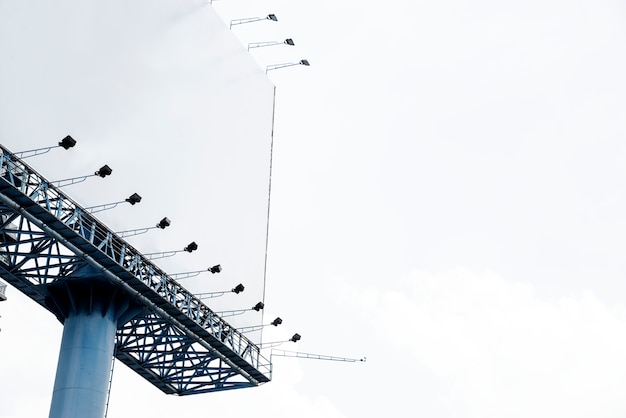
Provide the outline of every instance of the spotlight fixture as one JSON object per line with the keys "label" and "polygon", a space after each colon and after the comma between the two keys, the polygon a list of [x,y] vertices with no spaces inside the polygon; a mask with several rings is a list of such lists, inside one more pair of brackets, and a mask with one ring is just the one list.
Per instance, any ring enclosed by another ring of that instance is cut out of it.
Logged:
{"label": "spotlight fixture", "polygon": [[301,336],[297,333],[295,333],[289,340],[289,341],[294,342],[296,342],[300,340],[301,338]]}
{"label": "spotlight fixture", "polygon": [[212,274],[219,273],[222,271],[222,267],[219,265],[214,265],[208,269]]}
{"label": "spotlight fixture", "polygon": [[102,178],[112,174],[112,169],[107,165],[103,165],[99,170],[94,173],[94,175],[100,176]]}
{"label": "spotlight fixture", "polygon": [[136,193],[134,193],[126,199],[124,200],[127,202],[131,204],[131,205],[135,205],[136,203],[140,203],[142,198],[141,197],[141,196]]}
{"label": "spotlight fixture", "polygon": [[76,144],[76,140],[75,140],[69,135],[66,136],[66,137],[61,140],[58,144],[58,145],[66,150],[75,146]]}
{"label": "spotlight fixture", "polygon": [[275,318],[270,324],[270,325],[277,326],[283,323],[282,319],[279,317]]}
{"label": "spotlight fixture", "polygon": [[191,242],[182,250],[190,253],[196,250],[197,250],[198,246],[195,242]]}
{"label": "spotlight fixture", "polygon": [[170,226],[171,222],[167,217],[165,217],[158,223],[157,223],[156,227],[161,229],[165,229],[166,227]]}
{"label": "spotlight fixture", "polygon": [[252,309],[258,312],[264,308],[264,304],[263,302],[259,302],[254,306],[253,305]]}
{"label": "spotlight fixture", "polygon": [[244,291],[245,288],[243,284],[240,283],[234,288],[232,290],[230,290],[236,294],[238,294]]}

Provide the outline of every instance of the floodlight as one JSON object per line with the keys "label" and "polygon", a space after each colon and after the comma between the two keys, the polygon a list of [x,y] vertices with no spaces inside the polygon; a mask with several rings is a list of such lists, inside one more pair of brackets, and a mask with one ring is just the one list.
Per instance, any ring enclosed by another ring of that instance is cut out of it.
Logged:
{"label": "floodlight", "polygon": [[134,193],[126,199],[124,200],[127,202],[131,204],[131,205],[135,205],[137,203],[141,202],[141,196],[136,193]]}
{"label": "floodlight", "polygon": [[270,324],[270,325],[277,326],[283,323],[282,319],[279,317],[275,318]]}
{"label": "floodlight", "polygon": [[66,150],[75,146],[76,144],[76,140],[75,140],[69,135],[66,136],[66,137],[61,140],[58,144],[59,146],[64,148]]}
{"label": "floodlight", "polygon": [[195,242],[191,242],[185,247],[183,251],[189,252],[190,253],[196,250],[197,250],[198,246]]}
{"label": "floodlight", "polygon": [[107,165],[103,165],[98,171],[97,170],[94,174],[103,178],[111,174],[112,173],[112,169]]}
{"label": "floodlight", "polygon": [[264,304],[263,302],[259,302],[254,306],[253,305],[252,309],[258,312],[264,308]]}
{"label": "floodlight", "polygon": [[231,290],[236,294],[238,294],[244,291],[245,287],[241,283]]}
{"label": "floodlight", "polygon": [[222,267],[220,265],[217,265],[213,266],[208,269],[212,274],[219,273],[222,271]]}
{"label": "floodlight", "polygon": [[301,336],[297,333],[295,333],[290,339],[289,341],[296,342],[300,340],[301,338]]}
{"label": "floodlight", "polygon": [[164,217],[156,226],[157,228],[164,229],[169,226],[170,226],[171,222],[170,221],[167,217]]}

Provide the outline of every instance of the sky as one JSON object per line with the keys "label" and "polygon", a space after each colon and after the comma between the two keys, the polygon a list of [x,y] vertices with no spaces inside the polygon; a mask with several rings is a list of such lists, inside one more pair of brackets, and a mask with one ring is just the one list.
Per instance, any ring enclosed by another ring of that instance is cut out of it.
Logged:
{"label": "sky", "polygon": [[[0,0],[0,143],[14,151],[50,145],[70,132],[79,142],[77,148],[27,160],[49,179],[78,175],[108,162],[115,171],[104,187],[90,183],[67,190],[77,200],[93,205],[138,191],[144,198],[140,208],[120,208],[101,216],[111,226],[143,225],[166,214],[173,222],[171,230],[132,241],[138,248],[156,251],[198,240],[202,258],[174,258],[163,263],[171,272],[200,268],[215,259],[226,267],[217,284],[195,281],[184,284],[194,291],[218,290],[249,277],[242,307],[259,298],[263,281],[269,138],[273,127],[271,195],[265,288],[265,320],[280,314],[284,325],[264,333],[264,341],[300,333],[303,340],[279,348],[366,360],[355,363],[273,357],[273,381],[257,388],[186,397],[166,396],[117,362],[108,417],[189,415],[351,418],[387,415],[443,418],[588,416],[623,417],[626,413],[626,305],[625,301],[626,201],[621,185],[626,177],[623,115],[626,109],[626,58],[620,52],[626,40],[626,6],[616,1],[467,1],[415,2],[237,0],[131,1],[89,2]],[[0,307],[0,418],[45,416],[49,408],[62,328],[56,319],[11,287]],[[279,22],[263,21],[229,28],[229,20],[275,13]],[[246,50],[249,42],[280,40],[291,37],[296,44]],[[307,58],[312,66],[295,66],[265,73],[266,65],[297,62]],[[233,306],[233,299],[216,300],[217,306]]]}

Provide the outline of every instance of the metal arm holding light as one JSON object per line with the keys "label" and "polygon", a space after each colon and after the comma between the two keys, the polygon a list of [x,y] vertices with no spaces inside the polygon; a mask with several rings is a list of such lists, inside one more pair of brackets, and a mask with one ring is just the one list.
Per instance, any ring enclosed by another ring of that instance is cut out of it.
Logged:
{"label": "metal arm holding light", "polygon": [[268,20],[276,22],[278,20],[275,14],[268,14],[267,16],[263,17],[253,17],[249,18],[235,19],[230,21],[230,27],[232,30],[232,26],[237,25],[255,22],[260,21]]}
{"label": "metal arm holding light", "polygon": [[242,314],[246,312],[254,310],[254,311],[258,312],[263,309],[264,309],[264,303],[259,301],[256,305],[249,309],[245,309],[229,311],[215,312],[218,314],[223,317],[234,316]]}
{"label": "metal arm holding light", "polygon": [[277,317],[271,322],[272,323],[253,326],[238,328],[239,331],[243,333],[250,332],[258,331],[265,327],[269,326],[273,326],[277,327],[279,325],[283,322],[281,318]]}
{"label": "metal arm holding light", "polygon": [[212,274],[219,273],[223,270],[219,264],[208,268],[209,269],[187,272],[172,274],[168,276],[177,280],[181,280],[187,278],[198,276],[199,274],[207,272],[211,272]]}
{"label": "metal arm holding light", "polygon": [[124,203],[129,203],[133,205],[140,202],[142,198],[136,193],[134,193],[130,196],[122,201],[100,205],[84,208],[92,214],[114,208],[118,205]]}
{"label": "metal arm holding light", "polygon": [[132,230],[121,231],[115,233],[120,237],[124,237],[133,236],[145,233],[153,229],[164,229],[171,224],[170,220],[166,217],[165,217],[155,225],[157,226],[143,228]]}
{"label": "metal arm holding light", "polygon": [[175,250],[163,252],[151,253],[145,253],[143,254],[146,258],[150,260],[169,257],[181,252],[186,252],[190,253],[196,250],[198,246],[195,242],[191,242],[185,247],[181,250]]}
{"label": "metal arm holding light", "polygon": [[310,64],[308,60],[307,59],[303,59],[295,63],[287,63],[268,65],[266,68],[266,73],[269,71],[288,67],[300,65],[306,66],[310,66]]}
{"label": "metal arm holding light", "polygon": [[108,165],[104,165],[97,171],[91,175],[87,175],[78,177],[59,180],[50,182],[50,184],[60,188],[65,186],[83,182],[88,178],[92,177],[97,176],[104,178],[112,174],[112,169]]}
{"label": "metal arm holding light", "polygon": [[295,45],[294,41],[290,38],[288,38],[283,41],[275,41],[257,42],[249,43],[248,46],[248,51],[253,48],[268,47],[268,46],[283,45],[293,46]]}
{"label": "metal arm holding light", "polygon": [[195,296],[199,298],[201,300],[218,297],[223,295],[227,293],[233,293],[238,294],[244,291],[245,288],[243,284],[239,283],[241,284],[239,284],[229,291],[208,292],[195,294]]}
{"label": "metal arm holding light", "polygon": [[283,341],[270,342],[266,343],[258,344],[259,347],[264,348],[269,348],[277,346],[282,344],[286,342],[297,342],[301,339],[301,335],[297,333],[295,333],[289,340]]}
{"label": "metal arm holding light", "polygon": [[22,151],[13,154],[17,157],[23,159],[38,155],[40,155],[48,152],[52,149],[61,147],[67,150],[75,146],[76,142],[71,136],[67,135],[64,139],[59,142],[57,146],[53,146],[42,148],[30,150]]}
{"label": "metal arm holding light", "polygon": [[273,355],[285,357],[292,357],[312,359],[323,360],[335,361],[350,362],[366,362],[366,357],[360,358],[361,359],[338,357],[334,356],[322,355],[307,353],[289,351],[281,350],[277,350],[271,349],[270,360]]}

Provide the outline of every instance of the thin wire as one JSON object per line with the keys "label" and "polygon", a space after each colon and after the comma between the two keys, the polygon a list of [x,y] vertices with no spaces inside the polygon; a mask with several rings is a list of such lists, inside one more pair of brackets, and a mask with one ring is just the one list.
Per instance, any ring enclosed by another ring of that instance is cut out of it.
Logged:
{"label": "thin wire", "polygon": [[[273,152],[274,129],[275,115],[276,89],[274,85],[273,94],[272,114],[271,133],[270,156],[269,166],[268,197],[266,231],[265,254],[263,280],[263,291],[262,300],[264,304],[265,302],[267,275],[267,269],[268,249],[269,237],[270,215],[271,189],[272,172]],[[262,341],[263,337],[263,328],[261,328],[260,340]],[[263,310],[261,323],[264,323],[264,312]]]}
{"label": "thin wire", "polygon": [[112,386],[113,375],[114,371],[117,348],[117,341],[114,346],[113,354],[110,372],[110,376],[107,394],[106,404],[105,409],[104,418],[107,418],[108,414],[109,405]]}

